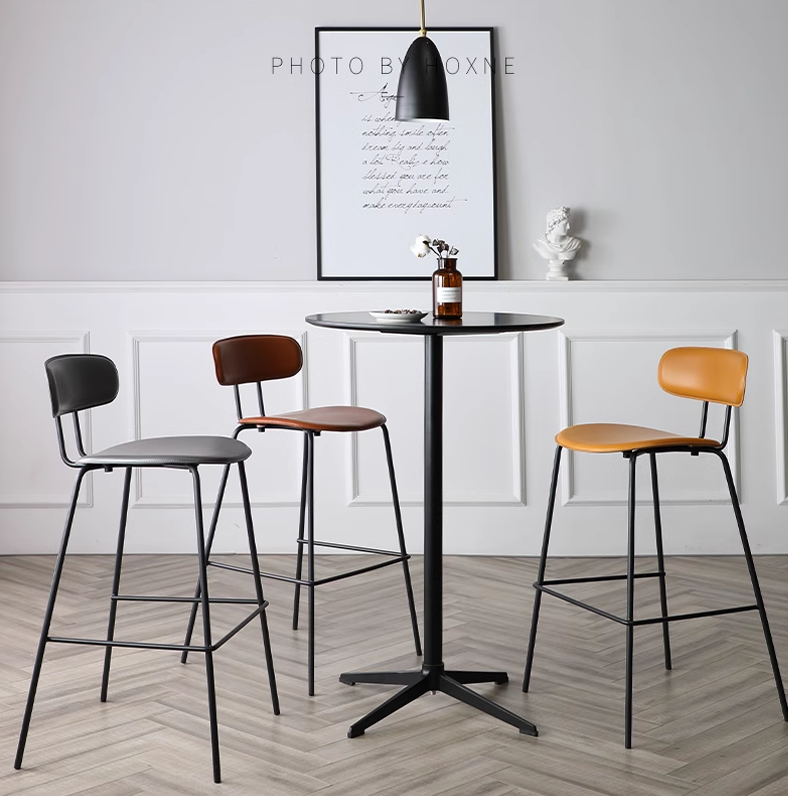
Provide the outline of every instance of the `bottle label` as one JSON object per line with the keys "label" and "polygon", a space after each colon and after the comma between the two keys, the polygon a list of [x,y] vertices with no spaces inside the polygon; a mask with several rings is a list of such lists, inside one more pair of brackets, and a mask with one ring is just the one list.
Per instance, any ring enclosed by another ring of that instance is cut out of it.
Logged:
{"label": "bottle label", "polygon": [[436,299],[439,304],[450,303],[461,303],[462,291],[461,287],[438,287],[436,290]]}

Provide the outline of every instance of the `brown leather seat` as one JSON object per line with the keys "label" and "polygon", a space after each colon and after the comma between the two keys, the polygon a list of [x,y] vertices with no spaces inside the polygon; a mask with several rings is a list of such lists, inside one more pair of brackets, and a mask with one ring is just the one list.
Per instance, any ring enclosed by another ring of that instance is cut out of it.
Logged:
{"label": "brown leather seat", "polygon": [[[264,382],[293,377],[303,366],[302,348],[294,338],[281,335],[243,335],[218,340],[212,347],[217,380],[220,384],[233,387],[238,421],[234,436],[245,430],[253,429],[288,430],[300,432],[304,434],[304,453],[297,548],[297,564],[294,578],[262,571],[261,576],[295,583],[293,630],[298,628],[301,586],[308,588],[309,608],[308,639],[308,687],[310,696],[314,694],[314,588],[319,585],[396,564],[402,564],[416,653],[421,656],[421,647],[397,490],[386,417],[373,409],[354,406],[324,406],[273,414],[266,414],[262,386]],[[325,432],[362,432],[380,427],[383,437],[391,486],[398,542],[398,550],[383,549],[316,540],[314,534],[313,478],[315,437]],[[314,575],[314,547],[323,546],[355,553],[374,553],[384,559],[320,579]],[[258,415],[248,415],[243,412],[240,385],[256,385]],[[208,555],[212,545],[226,480],[225,470],[207,543]],[[187,642],[191,635],[196,614],[193,610],[187,633]],[[307,557],[307,575],[303,578],[303,555],[305,546]],[[211,566],[224,565],[208,560]]]}
{"label": "brown leather seat", "polygon": [[[788,707],[766,614],[729,463],[724,451],[729,435],[732,407],[741,407],[744,397],[748,359],[744,353],[727,349],[686,347],[668,350],[661,358],[658,369],[658,381],[663,390],[676,396],[700,400],[702,404],[700,432],[694,436],[644,426],[609,423],[577,424],[564,429],[556,435],[556,448],[542,549],[535,589],[535,597],[522,691],[529,691],[542,594],[546,593],[624,625],[626,630],[625,717],[625,747],[630,748],[632,744],[633,665],[634,627],[649,624],[662,624],[665,668],[672,669],[668,627],[670,622],[707,616],[753,610],[759,613],[784,720],[788,721]],[[663,452],[686,453],[695,456],[705,453],[715,455],[722,464],[754,593],[754,604],[671,615],[668,610],[656,457]],[[621,453],[629,462],[627,575],[546,580],[545,574],[562,452],[564,448],[583,453]],[[657,572],[635,572],[636,463],[643,454],[649,458],[656,539]],[[622,617],[600,609],[554,587],[570,584],[626,580],[626,614]],[[661,613],[659,617],[634,619],[634,579],[658,577]],[[705,436],[710,401],[727,406],[720,441]]]}
{"label": "brown leather seat", "polygon": [[386,423],[386,417],[377,411],[363,407],[343,406],[327,406],[295,411],[271,416],[245,417],[240,420],[240,424],[261,427],[278,427],[316,431],[355,432],[381,427]]}

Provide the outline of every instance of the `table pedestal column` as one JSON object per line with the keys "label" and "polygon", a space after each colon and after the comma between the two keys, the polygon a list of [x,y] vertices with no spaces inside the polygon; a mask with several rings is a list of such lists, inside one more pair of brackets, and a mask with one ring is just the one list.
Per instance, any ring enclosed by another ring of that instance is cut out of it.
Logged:
{"label": "table pedestal column", "polygon": [[443,497],[443,337],[437,334],[425,335],[424,479],[424,656],[421,670],[392,672],[343,673],[339,679],[344,684],[369,683],[401,685],[406,687],[350,726],[347,737],[362,735],[366,729],[426,693],[439,691],[516,727],[524,734],[537,736],[537,728],[530,722],[466,687],[470,683],[491,682],[501,684],[508,681],[508,673],[499,671],[446,671],[442,658],[442,612],[443,590],[442,549]]}
{"label": "table pedestal column", "polygon": [[424,630],[424,649],[423,666],[430,668],[443,667],[442,654],[442,631],[443,576],[442,563],[443,532],[443,339],[440,335],[429,335],[425,337],[424,410]]}

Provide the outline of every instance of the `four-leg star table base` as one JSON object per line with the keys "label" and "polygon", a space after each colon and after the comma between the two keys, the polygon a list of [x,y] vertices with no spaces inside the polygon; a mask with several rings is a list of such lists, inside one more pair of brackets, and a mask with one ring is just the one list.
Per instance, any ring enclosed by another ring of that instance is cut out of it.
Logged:
{"label": "four-leg star table base", "polygon": [[466,684],[489,682],[502,684],[508,681],[507,672],[455,671],[445,671],[442,664],[438,666],[424,666],[421,671],[346,673],[340,675],[340,682],[351,685],[358,683],[392,684],[407,686],[349,727],[347,735],[351,738],[364,734],[366,729],[428,692],[439,691],[518,728],[523,735],[539,736],[534,724],[468,688]]}

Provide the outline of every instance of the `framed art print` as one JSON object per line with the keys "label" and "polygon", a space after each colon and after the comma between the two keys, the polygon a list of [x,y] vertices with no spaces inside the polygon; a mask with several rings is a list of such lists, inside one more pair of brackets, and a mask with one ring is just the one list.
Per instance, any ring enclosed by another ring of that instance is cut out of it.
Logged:
{"label": "framed art print", "polygon": [[401,60],[418,32],[410,28],[317,28],[313,69],[316,81],[317,211],[318,279],[330,280],[364,280],[429,279],[435,267],[434,258],[417,259],[409,249],[419,234],[446,240],[459,249],[458,266],[464,278],[493,279],[497,277],[497,238],[494,81],[495,66],[492,28],[433,28],[428,32],[441,54],[447,76],[450,121],[396,121],[395,108]]}

